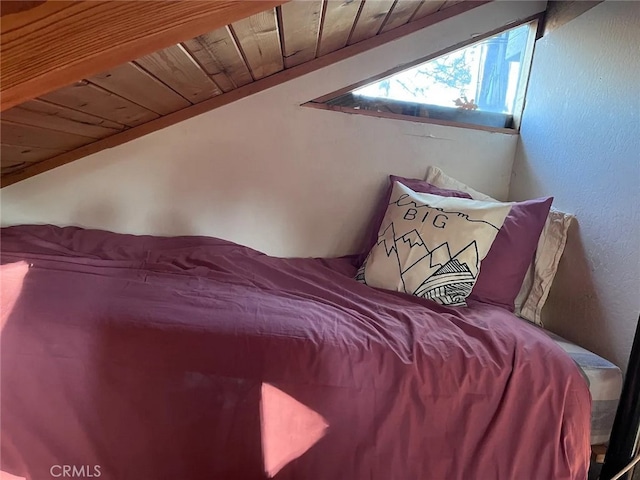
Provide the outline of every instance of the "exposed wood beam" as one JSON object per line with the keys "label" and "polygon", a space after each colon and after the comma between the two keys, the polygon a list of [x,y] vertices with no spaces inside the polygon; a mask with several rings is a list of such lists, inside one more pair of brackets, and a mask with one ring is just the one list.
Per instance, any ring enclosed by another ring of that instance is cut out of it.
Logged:
{"label": "exposed wood beam", "polygon": [[[285,3],[288,0],[258,0],[172,1],[168,0],[148,1],[48,1],[41,2],[3,2],[0,41],[1,56],[0,67],[1,111],[31,99],[127,62]],[[4,3],[16,3],[22,8],[8,8]]]}
{"label": "exposed wood beam", "polygon": [[358,43],[346,47],[292,68],[284,70],[231,91],[186,108],[71,151],[29,166],[25,169],[4,175],[0,180],[2,188],[100,151],[120,145],[140,137],[259,92],[325,67],[407,35],[487,3],[492,0],[482,0],[471,2],[464,2]]}

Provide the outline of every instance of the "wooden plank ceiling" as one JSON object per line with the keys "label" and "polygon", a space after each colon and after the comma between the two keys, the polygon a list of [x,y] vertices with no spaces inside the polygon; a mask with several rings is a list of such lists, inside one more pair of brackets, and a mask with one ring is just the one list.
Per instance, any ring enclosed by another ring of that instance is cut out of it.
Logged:
{"label": "wooden plank ceiling", "polygon": [[[387,33],[407,25],[435,15],[436,21],[448,17],[439,13],[450,8],[455,15],[485,2],[426,0],[306,0],[292,1],[237,21],[220,28],[117,66],[1,112],[1,173],[3,186],[10,184],[92,152],[87,146],[138,127],[142,135],[154,130],[139,126],[179,111],[187,110],[202,102],[227,95],[234,99],[235,90],[253,94],[250,86],[267,78],[339,51],[366,41],[375,46],[371,38],[382,35],[386,41],[395,38]],[[103,142],[93,151],[111,146]],[[350,54],[359,52],[352,47]]]}

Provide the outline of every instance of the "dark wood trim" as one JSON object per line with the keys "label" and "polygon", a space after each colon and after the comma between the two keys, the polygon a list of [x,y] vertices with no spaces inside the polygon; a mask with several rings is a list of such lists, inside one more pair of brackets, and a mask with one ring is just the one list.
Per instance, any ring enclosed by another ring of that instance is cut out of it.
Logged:
{"label": "dark wood trim", "polygon": [[393,113],[389,112],[379,112],[371,110],[357,109],[335,105],[329,105],[322,103],[308,102],[300,106],[350,114],[370,116],[372,117],[406,121],[410,122],[426,124],[431,124],[463,128],[486,131],[494,133],[500,133],[512,135],[517,135],[518,131],[513,129],[501,128],[455,122],[430,118],[413,116]]}
{"label": "dark wood trim", "polygon": [[0,48],[3,54],[0,61],[1,81],[0,90],[1,96],[0,111],[119,65],[224,26],[238,20],[282,4],[288,0],[271,0],[249,1],[242,0],[140,1],[59,1],[49,0],[25,9],[14,11],[1,16]]}
{"label": "dark wood trim", "polygon": [[410,23],[355,44],[346,47],[297,66],[284,70],[231,91],[146,123],[63,154],[27,167],[23,170],[3,176],[0,182],[2,188],[108,148],[112,148],[140,137],[238,100],[315,71],[407,35],[490,2],[492,0],[481,0],[470,2],[463,2]]}
{"label": "dark wood trim", "polygon": [[542,35],[546,35],[583,14],[603,1],[604,0],[563,0],[561,1],[553,0],[548,2],[546,13],[542,27]]}

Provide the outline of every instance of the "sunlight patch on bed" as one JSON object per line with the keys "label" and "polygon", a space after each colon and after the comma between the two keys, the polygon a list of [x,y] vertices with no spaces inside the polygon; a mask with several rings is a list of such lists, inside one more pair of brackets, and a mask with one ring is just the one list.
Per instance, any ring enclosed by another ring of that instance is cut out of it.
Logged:
{"label": "sunlight patch on bed", "polygon": [[16,302],[20,295],[25,277],[29,269],[29,264],[24,261],[7,264],[0,266],[0,332],[1,332],[12,312]]}
{"label": "sunlight patch on bed", "polygon": [[0,480],[26,480],[26,477],[18,476],[9,473],[4,471],[0,471]]}
{"label": "sunlight patch on bed", "polygon": [[328,425],[323,417],[287,394],[271,385],[262,383],[260,411],[261,417],[261,430],[264,466],[265,471],[270,478],[274,477],[280,470],[290,462],[303,454],[325,435]]}

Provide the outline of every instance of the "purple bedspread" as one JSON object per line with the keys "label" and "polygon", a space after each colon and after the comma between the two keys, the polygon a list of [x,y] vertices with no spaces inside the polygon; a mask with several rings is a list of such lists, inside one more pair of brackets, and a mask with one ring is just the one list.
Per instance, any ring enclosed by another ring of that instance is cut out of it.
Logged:
{"label": "purple bedspread", "polygon": [[352,259],[280,259],[222,240],[202,237],[154,238],[48,226],[21,226],[2,229],[1,435],[1,471],[36,480],[61,477],[65,466],[87,478],[153,480],[223,480],[268,478],[306,480],[539,480],[586,479],[589,455],[590,398],[587,386],[571,359],[545,334],[499,307],[470,302],[469,308],[448,308],[415,297],[377,290],[355,281]]}

